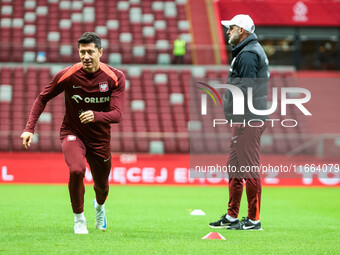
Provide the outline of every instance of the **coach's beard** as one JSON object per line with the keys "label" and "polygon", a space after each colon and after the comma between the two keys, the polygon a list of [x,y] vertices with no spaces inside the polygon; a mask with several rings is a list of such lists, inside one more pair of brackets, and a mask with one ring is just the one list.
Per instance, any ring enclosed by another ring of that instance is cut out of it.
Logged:
{"label": "coach's beard", "polygon": [[240,37],[237,33],[236,35],[230,35],[228,42],[230,45],[235,46],[237,45],[240,39]]}

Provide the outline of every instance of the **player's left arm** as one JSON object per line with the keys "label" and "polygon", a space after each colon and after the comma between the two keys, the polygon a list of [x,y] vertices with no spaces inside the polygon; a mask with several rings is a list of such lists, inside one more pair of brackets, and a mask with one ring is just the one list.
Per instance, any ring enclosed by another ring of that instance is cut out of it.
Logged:
{"label": "player's left arm", "polygon": [[83,123],[95,122],[110,123],[118,123],[121,121],[122,117],[123,110],[124,104],[125,82],[125,77],[123,73],[121,73],[121,74],[118,78],[118,86],[114,90],[111,95],[110,102],[110,111],[106,112],[92,111],[87,111],[81,114],[80,117],[80,121]]}

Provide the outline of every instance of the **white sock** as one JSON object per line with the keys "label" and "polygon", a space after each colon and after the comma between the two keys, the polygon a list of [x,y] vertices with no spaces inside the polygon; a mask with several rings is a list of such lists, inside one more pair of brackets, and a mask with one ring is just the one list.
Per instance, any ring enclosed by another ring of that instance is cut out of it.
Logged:
{"label": "white sock", "polygon": [[254,221],[254,220],[249,219],[250,222],[254,224],[256,224],[261,221],[258,220]]}
{"label": "white sock", "polygon": [[98,204],[96,200],[95,201],[95,207],[97,211],[99,211],[103,209],[104,209],[105,204],[101,204],[103,205]]}
{"label": "white sock", "polygon": [[237,218],[235,218],[227,214],[226,217],[226,219],[232,222],[237,220]]}
{"label": "white sock", "polygon": [[81,220],[82,221],[86,221],[84,214],[84,212],[83,212],[79,214],[74,213],[74,220],[75,222]]}

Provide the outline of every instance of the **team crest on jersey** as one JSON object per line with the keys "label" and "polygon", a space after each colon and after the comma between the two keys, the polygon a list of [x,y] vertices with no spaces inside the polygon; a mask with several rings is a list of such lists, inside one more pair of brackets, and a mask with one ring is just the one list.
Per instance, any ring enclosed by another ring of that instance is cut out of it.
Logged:
{"label": "team crest on jersey", "polygon": [[103,82],[100,82],[99,85],[100,92],[107,92],[109,88],[108,83],[107,81]]}

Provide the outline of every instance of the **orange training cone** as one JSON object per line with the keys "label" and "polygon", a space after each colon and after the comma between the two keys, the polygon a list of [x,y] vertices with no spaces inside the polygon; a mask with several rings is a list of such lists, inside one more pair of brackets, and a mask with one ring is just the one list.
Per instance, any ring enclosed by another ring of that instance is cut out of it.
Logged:
{"label": "orange training cone", "polygon": [[217,239],[226,240],[225,237],[223,237],[220,233],[216,232],[211,232],[206,235],[207,236],[202,237],[202,239]]}

